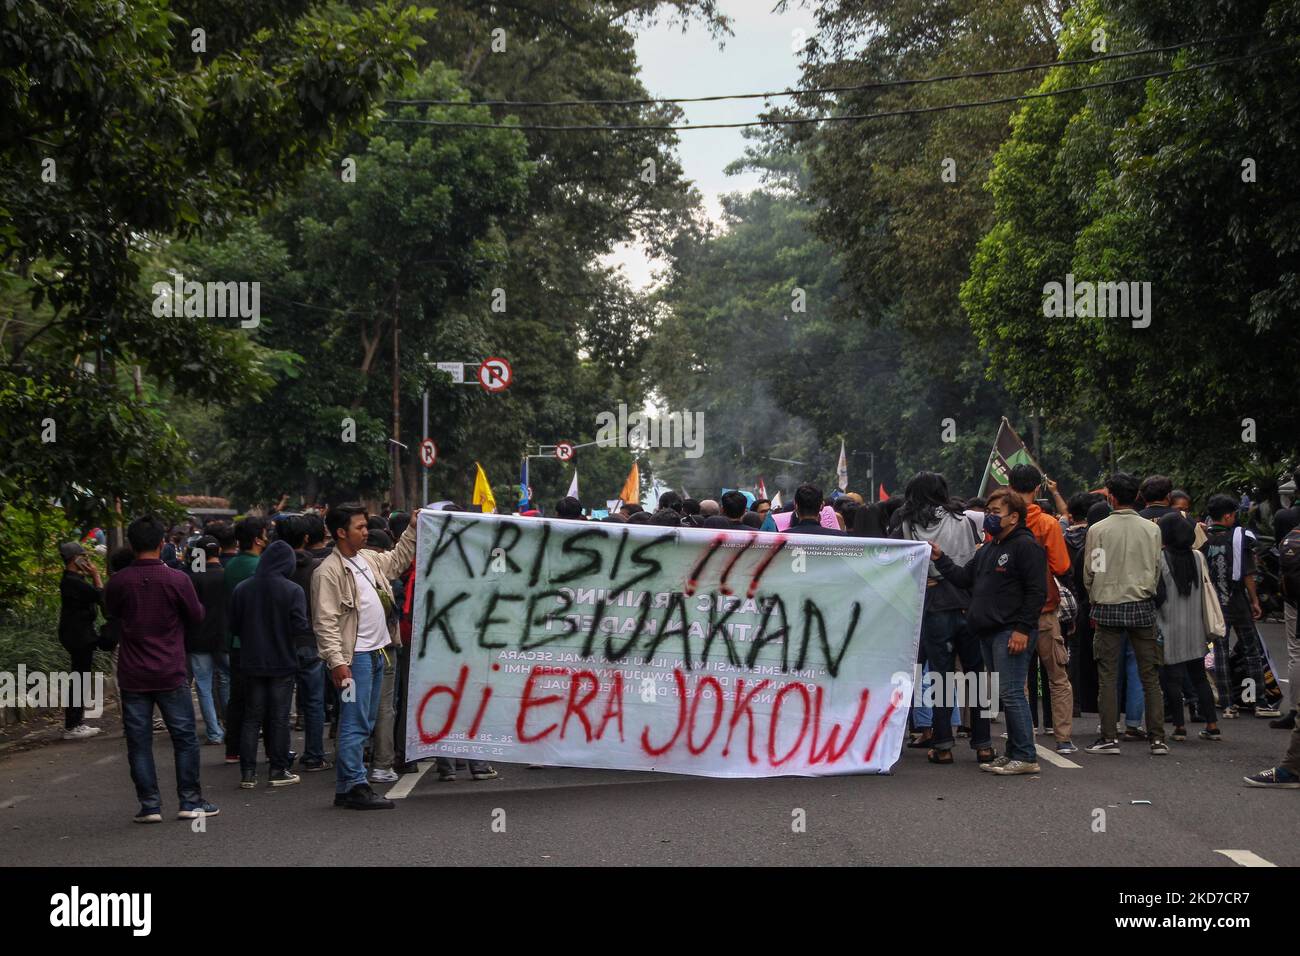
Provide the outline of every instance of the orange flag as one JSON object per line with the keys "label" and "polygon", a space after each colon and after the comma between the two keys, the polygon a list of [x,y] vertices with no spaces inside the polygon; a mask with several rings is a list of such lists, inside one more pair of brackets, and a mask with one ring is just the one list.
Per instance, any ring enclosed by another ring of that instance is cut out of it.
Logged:
{"label": "orange flag", "polygon": [[619,494],[619,499],[626,504],[640,504],[640,491],[639,464],[634,461],[628,476],[622,489]]}

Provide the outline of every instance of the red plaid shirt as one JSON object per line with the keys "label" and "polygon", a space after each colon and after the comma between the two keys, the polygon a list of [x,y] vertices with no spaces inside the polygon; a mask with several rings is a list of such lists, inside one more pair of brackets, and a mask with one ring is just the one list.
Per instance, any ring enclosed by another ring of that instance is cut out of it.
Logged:
{"label": "red plaid shirt", "polygon": [[205,612],[188,577],[182,572],[169,568],[157,559],[137,560],[111,577],[105,589],[105,603],[108,616],[119,621],[121,629],[117,680],[121,690],[137,692],[167,692],[180,687],[187,679],[185,640],[186,627],[202,623]]}

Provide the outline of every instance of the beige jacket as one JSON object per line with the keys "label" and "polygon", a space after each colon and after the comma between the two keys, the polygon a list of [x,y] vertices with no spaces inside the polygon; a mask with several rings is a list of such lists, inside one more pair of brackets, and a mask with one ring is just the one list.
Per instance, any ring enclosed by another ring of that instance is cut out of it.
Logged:
{"label": "beige jacket", "polygon": [[1160,576],[1162,543],[1161,532],[1155,523],[1141,517],[1131,508],[1119,509],[1088,529],[1083,556],[1084,566],[1084,581],[1092,605],[1116,605],[1154,598]]}
{"label": "beige jacket", "polygon": [[[311,580],[312,621],[320,657],[331,670],[341,665],[351,665],[357,639],[359,612],[356,585],[353,575],[345,566],[344,559],[336,549],[329,554],[314,571]],[[413,519],[393,550],[388,552],[361,550],[352,560],[366,562],[382,590],[393,598],[390,580],[404,573],[414,558],[417,521]],[[390,616],[389,623],[390,637],[395,637],[395,626]]]}

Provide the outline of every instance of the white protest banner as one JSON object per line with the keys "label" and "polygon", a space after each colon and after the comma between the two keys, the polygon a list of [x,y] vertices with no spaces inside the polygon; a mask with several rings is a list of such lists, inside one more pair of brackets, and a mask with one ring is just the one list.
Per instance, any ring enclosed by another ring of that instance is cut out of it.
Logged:
{"label": "white protest banner", "polygon": [[928,557],[925,543],[797,534],[775,534],[423,511],[419,515],[407,719],[407,758],[433,755],[567,766],[654,770],[724,777],[838,774],[887,771],[899,758],[913,683]]}

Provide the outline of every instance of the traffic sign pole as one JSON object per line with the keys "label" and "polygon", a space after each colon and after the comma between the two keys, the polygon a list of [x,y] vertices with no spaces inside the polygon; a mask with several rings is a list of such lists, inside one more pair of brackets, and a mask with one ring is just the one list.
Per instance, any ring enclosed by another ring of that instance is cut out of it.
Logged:
{"label": "traffic sign pole", "polygon": [[[427,436],[429,432],[429,394],[426,387],[423,396],[423,422],[422,435]],[[426,466],[422,473],[422,499],[420,505],[422,507],[429,502],[428,480],[429,470]]]}

